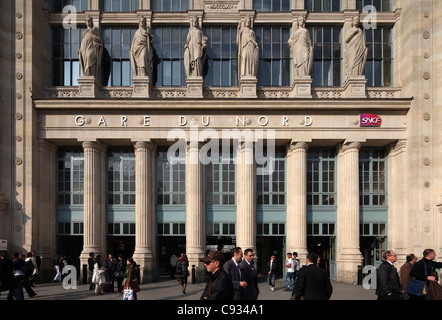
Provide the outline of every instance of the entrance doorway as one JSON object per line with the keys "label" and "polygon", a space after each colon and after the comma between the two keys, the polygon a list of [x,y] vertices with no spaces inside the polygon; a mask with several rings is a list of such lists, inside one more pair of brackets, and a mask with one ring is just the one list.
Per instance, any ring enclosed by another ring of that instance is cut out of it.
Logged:
{"label": "entrance doorway", "polygon": [[275,259],[278,267],[277,272],[277,277],[282,276],[283,272],[282,264],[285,264],[286,254],[284,251],[285,245],[284,241],[286,237],[276,236],[257,236],[257,258],[258,256],[257,265],[257,270],[259,274],[267,276],[267,263],[272,255],[275,255]]}
{"label": "entrance doorway", "polygon": [[135,237],[133,236],[111,236],[113,237],[108,237],[107,242],[107,249],[106,260],[107,258],[107,254],[112,253],[116,258],[119,254],[123,254],[126,259],[132,256],[135,250]]}
{"label": "entrance doorway", "polygon": [[332,236],[309,236],[307,239],[308,252],[316,252],[320,258],[320,262],[319,266],[325,270],[329,271],[331,279],[336,279],[336,237]]}
{"label": "entrance doorway", "polygon": [[360,239],[360,250],[362,254],[363,258],[363,266],[372,265],[378,268],[382,262],[382,254],[386,249],[386,237],[366,236],[362,236]]}
{"label": "entrance doorway", "polygon": [[77,274],[80,275],[80,260],[79,258],[83,249],[83,236],[62,235],[64,236],[57,236],[57,240],[56,249],[57,253],[65,256],[69,265],[74,265],[77,270]]}
{"label": "entrance doorway", "polygon": [[170,275],[171,270],[170,265],[170,258],[174,253],[177,257],[181,257],[181,253],[186,253],[186,237],[182,236],[158,236],[158,243],[157,247],[158,253],[157,255],[158,259],[158,264],[157,269],[160,275]]}

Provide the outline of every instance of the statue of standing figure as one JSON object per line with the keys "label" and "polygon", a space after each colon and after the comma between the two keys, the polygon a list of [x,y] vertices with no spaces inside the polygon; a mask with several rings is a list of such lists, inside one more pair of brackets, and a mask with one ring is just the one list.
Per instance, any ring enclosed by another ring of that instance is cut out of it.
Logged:
{"label": "statue of standing figure", "polygon": [[139,28],[136,32],[133,39],[130,51],[130,56],[132,64],[133,71],[135,76],[147,76],[151,77],[153,68],[153,37],[150,31],[145,18],[139,18]]}
{"label": "statue of standing figure", "polygon": [[363,32],[358,26],[360,20],[357,14],[352,20],[352,27],[345,35],[345,42],[346,46],[345,55],[345,68],[346,72],[345,79],[347,79],[353,76],[361,76],[364,71],[368,53],[366,46]]}
{"label": "statue of standing figure", "polygon": [[238,69],[239,77],[248,77],[252,76],[256,77],[258,69],[259,61],[259,47],[256,41],[255,33],[251,27],[251,17],[247,17],[244,21],[242,19],[238,26],[237,33],[238,57]]}
{"label": "statue of standing figure", "polygon": [[305,27],[305,17],[303,16],[298,18],[297,22],[298,28],[291,36],[288,42],[290,46],[292,59],[293,63],[293,74],[294,78],[309,76],[311,71],[313,59],[313,48],[311,39],[309,31]]}
{"label": "statue of standing figure", "polygon": [[207,49],[207,45],[206,43],[208,38],[204,35],[200,29],[199,25],[199,21],[197,17],[192,17],[190,24],[190,28],[184,48],[185,48],[184,55],[184,61],[186,76],[188,77],[203,76],[203,68],[206,57]]}
{"label": "statue of standing figure", "polygon": [[78,51],[81,68],[84,76],[94,76],[97,81],[100,77],[100,72],[103,53],[103,42],[99,35],[99,31],[94,25],[92,17],[88,16],[86,20],[87,29],[83,32],[82,39],[79,52]]}

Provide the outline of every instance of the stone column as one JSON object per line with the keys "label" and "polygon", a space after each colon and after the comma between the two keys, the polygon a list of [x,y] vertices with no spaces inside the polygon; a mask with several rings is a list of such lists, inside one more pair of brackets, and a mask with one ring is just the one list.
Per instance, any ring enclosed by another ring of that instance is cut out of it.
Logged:
{"label": "stone column", "polygon": [[103,219],[102,208],[104,200],[102,197],[102,180],[105,176],[104,169],[102,166],[102,154],[103,147],[100,142],[88,141],[83,141],[82,145],[84,152],[84,245],[83,250],[80,256],[80,261],[81,265],[86,264],[89,257],[89,252],[93,252],[96,254],[104,254],[104,249],[102,246],[105,235],[103,228]]}
{"label": "stone column", "polygon": [[135,206],[135,223],[136,227],[134,259],[140,266],[140,271],[141,283],[152,282],[155,267],[153,262],[154,252],[152,241],[152,235],[155,234],[155,228],[152,224],[152,217],[154,213],[152,209],[152,191],[155,179],[154,174],[151,170],[152,166],[151,162],[152,158],[151,154],[154,148],[152,143],[143,141],[135,142],[136,189]]}
{"label": "stone column", "polygon": [[408,190],[407,186],[406,153],[407,140],[400,140],[388,146],[388,179],[386,176],[386,181],[388,181],[388,239],[388,248],[393,249],[398,256],[398,262],[405,262],[408,253],[409,244],[413,244],[413,240],[411,236],[404,237],[404,231],[409,230],[408,219],[408,209],[404,196]]}
{"label": "stone column", "polygon": [[308,254],[307,247],[307,162],[308,142],[296,142],[292,141],[287,148],[287,229],[286,246],[287,252],[297,252],[300,259],[301,263],[305,262]]}
{"label": "stone column", "polygon": [[254,147],[253,142],[242,142],[240,152],[238,156],[237,171],[237,234],[236,245],[242,248],[243,251],[247,249],[252,249],[256,252],[256,234],[257,230],[256,225],[256,168],[254,158]]}
{"label": "stone column", "polygon": [[205,224],[205,187],[204,166],[199,159],[199,152],[202,144],[196,142],[191,142],[187,145],[186,168],[186,251],[189,261],[190,270],[194,264],[196,267],[196,278],[197,282],[204,282],[205,271],[204,264],[198,260],[205,256],[206,239]]}
{"label": "stone column", "polygon": [[38,196],[39,200],[38,205],[38,229],[37,233],[38,237],[38,247],[35,249],[42,259],[42,264],[39,273],[39,278],[43,281],[49,281],[51,273],[53,270],[53,258],[56,253],[55,242],[56,228],[56,213],[55,209],[56,201],[56,172],[57,168],[56,161],[56,156],[57,146],[47,140],[39,139],[38,142]]}
{"label": "stone column", "polygon": [[357,276],[358,266],[362,264],[362,256],[359,247],[359,230],[360,226],[359,203],[359,150],[361,146],[361,142],[349,142],[338,146],[338,184],[337,195],[338,199],[337,220],[337,281],[352,284],[357,283]]}

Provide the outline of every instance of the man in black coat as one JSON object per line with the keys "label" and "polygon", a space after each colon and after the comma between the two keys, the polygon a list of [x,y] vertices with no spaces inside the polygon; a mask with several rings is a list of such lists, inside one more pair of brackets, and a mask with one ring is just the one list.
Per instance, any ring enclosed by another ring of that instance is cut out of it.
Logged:
{"label": "man in black coat", "polygon": [[247,285],[242,291],[241,300],[257,300],[259,295],[258,278],[258,273],[254,267],[254,263],[253,259],[254,257],[254,253],[253,249],[246,249],[244,252],[244,259],[240,263],[240,268],[242,280],[246,281]]}
{"label": "man in black coat", "polygon": [[423,259],[422,259],[415,263],[410,273],[410,277],[414,278],[418,280],[426,281],[427,285],[427,293],[418,298],[421,299],[430,299],[430,296],[428,294],[429,289],[428,289],[430,281],[437,281],[435,276],[436,272],[435,269],[442,268],[442,263],[434,261],[436,254],[434,249],[426,249],[423,253]]}
{"label": "man in black coat", "polygon": [[200,259],[200,261],[204,262],[206,269],[209,274],[209,277],[204,290],[199,300],[233,300],[233,288],[231,279],[223,269],[224,256],[221,252],[217,251],[210,251],[207,257]]}
{"label": "man in black coat", "polygon": [[236,247],[231,250],[232,259],[226,262],[223,266],[224,271],[231,277],[234,291],[234,300],[241,300],[241,290],[247,286],[247,282],[242,280],[241,275],[239,264],[243,257],[243,253],[241,247]]}
{"label": "man in black coat", "polygon": [[297,300],[329,300],[333,291],[328,272],[320,267],[316,264],[319,256],[314,252],[308,254],[307,259],[307,266],[302,267],[299,271],[292,294],[292,299]]}
{"label": "man in black coat", "polygon": [[14,274],[13,263],[11,259],[9,259],[7,252],[2,252],[0,258],[0,292],[5,291],[9,292],[8,296],[13,297],[17,300],[22,300],[19,295],[17,283]]}
{"label": "man in black coat", "polygon": [[376,295],[378,296],[378,300],[401,300],[402,298],[400,280],[397,270],[394,266],[394,264],[397,260],[397,256],[391,249],[383,253],[383,263],[379,267],[377,271],[377,284]]}
{"label": "man in black coat", "polygon": [[277,268],[277,264],[275,255],[272,255],[270,260],[267,263],[267,268],[268,280],[270,287],[272,291],[275,291],[275,283]]}

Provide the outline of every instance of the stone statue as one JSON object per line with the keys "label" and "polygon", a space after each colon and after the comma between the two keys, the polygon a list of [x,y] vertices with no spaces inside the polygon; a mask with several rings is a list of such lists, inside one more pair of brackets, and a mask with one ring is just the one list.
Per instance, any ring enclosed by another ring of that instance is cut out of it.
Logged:
{"label": "stone statue", "polygon": [[139,28],[136,32],[134,36],[130,51],[130,56],[135,77],[136,76],[151,76],[153,68],[153,37],[150,31],[150,28],[147,27],[147,23],[145,18],[139,18]]}
{"label": "stone statue", "polygon": [[238,57],[238,67],[239,77],[249,77],[251,76],[256,77],[258,69],[259,61],[259,47],[256,41],[255,33],[251,27],[251,18],[249,17],[244,20],[242,20],[238,26],[237,33]]}
{"label": "stone statue", "polygon": [[78,51],[81,68],[84,76],[94,76],[98,80],[100,76],[100,72],[103,53],[103,42],[100,37],[98,29],[94,25],[92,17],[88,16],[86,20],[87,29],[83,32],[81,45],[80,46],[80,50]]}
{"label": "stone statue", "polygon": [[345,68],[346,72],[345,79],[347,79],[353,76],[360,76],[364,73],[365,66],[367,59],[368,51],[366,47],[363,31],[358,27],[359,21],[359,17],[358,15],[352,18],[352,28],[346,32],[345,37],[346,50],[345,51]]}
{"label": "stone statue", "polygon": [[203,66],[206,58],[207,48],[206,42],[208,38],[205,36],[203,34],[199,27],[198,17],[191,18],[191,24],[190,28],[184,48],[185,48],[184,55],[184,60],[185,70],[187,77],[203,76]]}
{"label": "stone statue", "polygon": [[304,77],[310,75],[313,59],[313,48],[312,43],[309,32],[305,27],[305,17],[299,17],[297,21],[298,29],[292,35],[288,41],[290,46],[292,59],[293,63],[293,74],[294,78]]}

